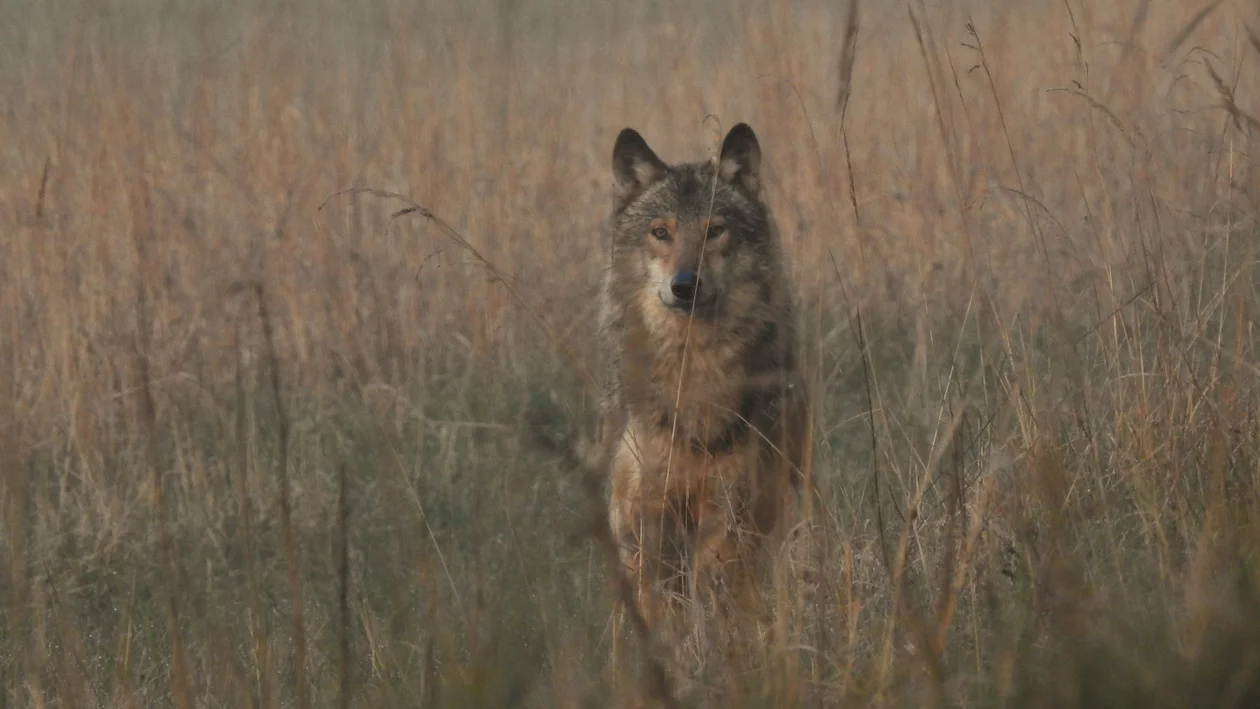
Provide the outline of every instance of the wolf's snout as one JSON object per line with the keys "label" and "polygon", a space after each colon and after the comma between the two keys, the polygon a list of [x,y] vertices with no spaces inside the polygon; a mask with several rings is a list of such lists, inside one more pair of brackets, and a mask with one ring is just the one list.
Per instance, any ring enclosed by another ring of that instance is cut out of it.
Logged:
{"label": "wolf's snout", "polygon": [[692,302],[697,298],[700,287],[700,282],[698,276],[693,272],[683,272],[675,275],[671,281],[670,286],[671,292],[676,299],[681,302]]}

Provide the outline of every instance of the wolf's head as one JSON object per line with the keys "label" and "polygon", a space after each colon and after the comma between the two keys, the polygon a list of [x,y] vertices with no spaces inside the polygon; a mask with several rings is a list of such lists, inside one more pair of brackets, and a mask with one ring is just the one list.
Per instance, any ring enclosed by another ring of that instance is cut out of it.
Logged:
{"label": "wolf's head", "polygon": [[616,183],[613,217],[613,276],[623,291],[634,289],[639,302],[663,315],[693,316],[702,320],[718,319],[727,314],[747,314],[768,300],[778,264],[777,238],[761,189],[761,152],[756,136],[748,125],[741,123],[733,127],[723,140],[718,160],[671,165],[661,161],[637,132],[627,127],[618,136],[613,151],[613,171]]}

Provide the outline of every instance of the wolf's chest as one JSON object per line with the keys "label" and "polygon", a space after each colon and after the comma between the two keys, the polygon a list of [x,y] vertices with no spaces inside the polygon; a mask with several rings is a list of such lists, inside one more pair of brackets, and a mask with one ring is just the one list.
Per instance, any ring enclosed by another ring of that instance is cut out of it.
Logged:
{"label": "wolf's chest", "polygon": [[626,457],[622,464],[637,471],[637,476],[641,483],[650,488],[661,487],[656,491],[676,494],[694,491],[709,484],[720,486],[739,483],[748,476],[755,465],[755,446],[737,445],[715,454],[698,448],[694,445],[695,439],[677,427],[660,427],[651,422],[635,421],[627,429],[622,442],[621,455]]}

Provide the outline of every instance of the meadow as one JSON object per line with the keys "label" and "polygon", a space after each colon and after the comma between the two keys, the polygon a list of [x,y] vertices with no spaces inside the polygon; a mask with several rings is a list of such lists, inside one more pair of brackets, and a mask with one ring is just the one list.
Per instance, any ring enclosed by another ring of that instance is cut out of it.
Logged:
{"label": "meadow", "polygon": [[[186,0],[7,0],[0,12],[0,622],[0,707],[725,707],[1223,707],[1260,705],[1260,296],[1256,270],[1260,174],[1250,160],[1260,126],[1260,16],[1241,2],[977,0],[578,3],[415,0],[192,3]],[[616,132],[634,126],[666,161],[701,159],[740,120],[758,132],[769,193],[802,305],[802,340],[815,405],[811,489],[767,579],[778,631],[744,672],[719,666],[702,626],[683,650],[700,674],[687,686],[661,684],[639,637],[618,627],[599,491],[527,432],[530,421],[565,435],[592,425],[591,347]]]}

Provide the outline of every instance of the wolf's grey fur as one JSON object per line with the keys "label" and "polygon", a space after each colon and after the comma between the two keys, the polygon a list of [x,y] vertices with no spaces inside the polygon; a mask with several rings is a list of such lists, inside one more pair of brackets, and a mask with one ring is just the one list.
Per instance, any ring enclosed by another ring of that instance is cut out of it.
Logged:
{"label": "wolf's grey fur", "polygon": [[611,473],[610,521],[624,563],[637,588],[639,611],[650,625],[661,617],[658,586],[670,576],[662,564],[679,555],[665,545],[690,549],[692,582],[700,564],[724,575],[742,602],[756,597],[752,572],[760,541],[779,522],[790,483],[798,483],[808,448],[808,403],[798,367],[794,306],[777,229],[762,192],[760,146],[751,128],[741,122],[728,131],[716,160],[670,165],[658,158],[639,134],[627,127],[617,138],[612,158],[616,189],[610,224],[610,260],[601,295],[602,418],[595,464]]}

